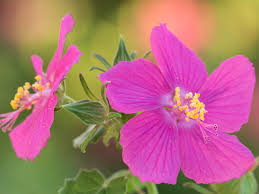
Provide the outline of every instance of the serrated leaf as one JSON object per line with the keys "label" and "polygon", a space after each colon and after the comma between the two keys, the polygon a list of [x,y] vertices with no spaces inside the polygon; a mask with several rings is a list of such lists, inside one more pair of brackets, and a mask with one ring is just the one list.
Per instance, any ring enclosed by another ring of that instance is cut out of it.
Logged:
{"label": "serrated leaf", "polygon": [[106,193],[109,194],[121,194],[125,193],[126,189],[126,185],[127,179],[126,177],[119,177],[111,180],[106,188]]}
{"label": "serrated leaf", "polygon": [[97,58],[108,70],[109,68],[110,70],[111,66],[107,60],[103,57],[97,54],[93,54],[93,56]]}
{"label": "serrated leaf", "polygon": [[125,42],[122,36],[120,36],[120,39],[118,49],[116,55],[114,59],[113,65],[119,64],[117,63],[120,61],[131,61],[131,59],[126,48]]}
{"label": "serrated leaf", "polygon": [[136,51],[132,51],[130,55],[131,60],[134,60],[136,57]]}
{"label": "serrated leaf", "polygon": [[65,183],[63,187],[57,192],[60,194],[95,194],[100,190],[101,190],[104,184],[105,180],[104,176],[97,170],[93,169],[95,170],[86,171],[88,170],[80,170],[76,177],[72,179],[65,179]]}
{"label": "serrated leaf", "polygon": [[88,97],[89,99],[94,100],[98,100],[98,99],[93,93],[88,86],[88,85],[82,73],[80,73],[79,76],[80,81],[82,86],[85,93]]}
{"label": "serrated leaf", "polygon": [[104,107],[100,102],[87,100],[84,100],[73,103],[64,105],[62,106],[67,110],[71,112],[78,118],[86,124],[88,125],[95,124],[100,124],[105,120],[107,116],[106,111]]}

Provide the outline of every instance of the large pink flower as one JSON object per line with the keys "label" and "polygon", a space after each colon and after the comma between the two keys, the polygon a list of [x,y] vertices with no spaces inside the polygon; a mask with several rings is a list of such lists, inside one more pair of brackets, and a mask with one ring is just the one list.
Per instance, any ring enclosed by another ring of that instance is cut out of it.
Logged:
{"label": "large pink flower", "polygon": [[175,184],[180,167],[186,176],[194,180],[198,183],[214,183],[227,181],[234,178],[238,178],[254,163],[254,158],[251,152],[239,142],[236,136],[226,134],[238,131],[242,125],[248,121],[255,80],[254,68],[247,58],[240,56],[236,56],[225,61],[208,77],[204,63],[192,51],[187,48],[167,29],[164,24],[153,29],[151,36],[152,51],[158,64],[158,67],[148,60],[140,59],[130,62],[123,61],[99,76],[102,82],[111,81],[107,86],[107,96],[112,107],[118,111],[126,113],[142,112],[127,122],[122,128],[120,143],[123,148],[123,159],[134,175],[138,176],[143,182],[166,183]]}
{"label": "large pink flower", "polygon": [[[57,89],[60,83],[71,68],[79,59],[82,54],[75,45],[70,45],[66,53],[62,56],[65,39],[67,34],[72,31],[74,23],[72,16],[68,14],[61,21],[59,41],[57,50],[53,58],[48,67],[46,74],[43,72],[42,63],[43,63],[41,58],[35,55],[31,57],[34,69],[37,75],[35,78],[36,82],[32,85],[27,81],[23,87],[19,87],[14,99],[11,103],[12,108],[17,110],[5,114],[1,114],[0,127],[2,127],[3,131],[11,130],[17,118],[21,112],[27,109],[30,110],[34,106],[31,114],[20,124],[15,127],[9,134],[11,139],[12,144],[17,156],[25,160],[27,159],[32,160],[39,154],[41,149],[45,146],[50,135],[50,128],[54,119],[54,109],[57,103],[57,99],[54,93]],[[30,90],[33,91],[31,94]]]}

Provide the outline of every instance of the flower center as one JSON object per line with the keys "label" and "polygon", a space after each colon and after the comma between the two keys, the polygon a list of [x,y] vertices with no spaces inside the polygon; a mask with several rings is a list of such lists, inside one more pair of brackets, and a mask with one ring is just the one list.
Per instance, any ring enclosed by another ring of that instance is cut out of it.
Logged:
{"label": "flower center", "polygon": [[[13,109],[16,110],[17,108],[21,108],[25,109],[30,110],[32,105],[36,103],[40,96],[40,93],[45,90],[50,88],[50,83],[43,84],[42,81],[42,76],[38,75],[35,78],[35,83],[31,85],[29,82],[26,82],[23,87],[20,87],[18,88],[13,100],[11,100],[10,104]],[[31,89],[36,93],[30,93],[30,89]]]}
{"label": "flower center", "polygon": [[190,120],[191,119],[204,121],[204,116],[207,112],[205,108],[205,104],[199,101],[200,94],[198,93],[193,94],[192,92],[186,93],[183,99],[181,96],[181,94],[180,87],[176,87],[175,90],[175,94],[173,98],[173,102],[174,102],[173,108],[178,111],[183,112],[185,115],[185,119],[188,123]]}

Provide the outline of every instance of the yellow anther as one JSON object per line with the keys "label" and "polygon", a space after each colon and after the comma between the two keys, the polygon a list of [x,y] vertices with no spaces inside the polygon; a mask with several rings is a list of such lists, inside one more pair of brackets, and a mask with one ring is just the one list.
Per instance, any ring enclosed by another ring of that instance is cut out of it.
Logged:
{"label": "yellow anther", "polygon": [[33,105],[36,104],[37,101],[33,101],[32,103]]}
{"label": "yellow anther", "polygon": [[20,99],[22,96],[22,94],[20,93],[16,93],[15,98],[16,99]]}
{"label": "yellow anther", "polygon": [[40,90],[38,91],[42,91],[46,88],[44,86],[40,86],[36,89]]}
{"label": "yellow anther", "polygon": [[180,111],[183,111],[183,107],[181,105],[179,108]]}
{"label": "yellow anther", "polygon": [[186,121],[190,121],[190,119],[199,119],[203,121],[204,121],[204,116],[207,112],[205,109],[205,104],[199,101],[200,94],[198,93],[194,93],[194,94],[191,92],[188,93],[183,97],[187,100],[182,99],[180,95],[180,87],[176,87],[175,89],[175,93],[173,99],[175,103],[173,106],[176,109],[180,111],[184,111],[184,112],[186,116]]}
{"label": "yellow anther", "polygon": [[42,80],[42,77],[39,75],[38,74],[35,78],[35,80],[40,81]]}
{"label": "yellow anther", "polygon": [[17,91],[18,93],[22,94],[24,91],[23,87],[19,87]]}
{"label": "yellow anther", "polygon": [[48,81],[46,85],[48,86],[46,87],[50,87],[50,83]]}
{"label": "yellow anther", "polygon": [[31,84],[28,82],[26,82],[24,86],[25,91],[26,90],[29,90],[31,88]]}
{"label": "yellow anther", "polygon": [[17,105],[15,101],[13,99],[10,103],[11,106],[14,110],[17,109]]}
{"label": "yellow anther", "polygon": [[200,97],[200,94],[199,93],[195,93],[195,97],[198,98]]}

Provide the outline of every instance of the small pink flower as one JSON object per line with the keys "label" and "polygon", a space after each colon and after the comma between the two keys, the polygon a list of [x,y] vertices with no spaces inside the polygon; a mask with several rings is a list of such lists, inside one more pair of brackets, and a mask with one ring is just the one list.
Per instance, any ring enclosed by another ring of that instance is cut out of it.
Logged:
{"label": "small pink flower", "polygon": [[204,63],[192,51],[187,48],[163,25],[153,28],[151,36],[152,51],[158,64],[158,67],[148,60],[140,59],[130,62],[123,61],[99,76],[102,82],[111,81],[107,86],[107,96],[111,105],[115,110],[126,113],[133,113],[142,112],[127,122],[123,127],[121,131],[120,143],[123,148],[123,159],[134,175],[139,177],[144,182],[164,183],[175,184],[180,168],[188,178],[194,179],[198,183],[214,183],[227,181],[234,178],[238,178],[254,164],[254,158],[251,152],[239,142],[236,136],[227,134],[239,131],[241,126],[248,121],[255,80],[254,68],[249,60],[242,56],[236,56],[225,61],[208,77]]}
{"label": "small pink flower", "polygon": [[20,124],[15,127],[9,134],[11,139],[12,144],[17,156],[25,160],[27,159],[32,160],[39,155],[40,151],[47,143],[47,139],[50,138],[50,128],[54,119],[54,109],[58,100],[54,93],[57,89],[60,83],[71,68],[79,59],[82,54],[75,45],[70,45],[66,53],[62,57],[63,48],[66,36],[72,30],[74,23],[72,16],[68,14],[61,21],[59,41],[57,50],[53,58],[48,67],[46,75],[43,71],[42,64],[43,63],[41,58],[35,55],[31,57],[34,69],[37,75],[35,78],[36,82],[32,85],[27,81],[23,87],[19,87],[14,99],[11,103],[12,108],[18,110],[4,114],[0,114],[1,119],[0,122],[0,127],[2,127],[3,131],[11,130],[17,118],[22,111],[29,110],[34,106],[31,114]]}

